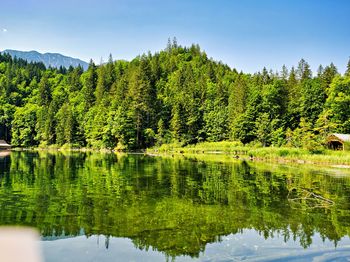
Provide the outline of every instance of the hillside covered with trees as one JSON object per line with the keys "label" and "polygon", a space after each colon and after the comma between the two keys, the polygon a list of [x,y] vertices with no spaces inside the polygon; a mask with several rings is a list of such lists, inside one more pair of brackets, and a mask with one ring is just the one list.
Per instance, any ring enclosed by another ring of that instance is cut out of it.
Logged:
{"label": "hillside covered with trees", "polygon": [[41,63],[29,63],[21,59],[13,58],[7,54],[0,54],[0,139],[5,139],[14,146],[27,147],[32,146],[67,145],[77,147],[112,148],[134,150],[174,142],[179,142],[184,145],[207,141],[233,140],[245,143],[259,143],[264,146],[275,146],[312,147],[323,146],[325,135],[331,132],[350,133],[350,60],[345,75],[339,74],[335,65],[320,66],[316,73],[312,74],[308,63],[302,59],[296,67],[288,69],[284,66],[279,73],[265,69],[255,74],[247,74],[240,72],[210,58],[196,44],[189,47],[182,47],[174,40],[168,43],[166,49],[154,54],[149,53],[137,57],[131,61],[113,61],[111,56],[107,63],[96,66],[91,60],[88,70],[84,72],[81,67],[59,68],[47,68]]}

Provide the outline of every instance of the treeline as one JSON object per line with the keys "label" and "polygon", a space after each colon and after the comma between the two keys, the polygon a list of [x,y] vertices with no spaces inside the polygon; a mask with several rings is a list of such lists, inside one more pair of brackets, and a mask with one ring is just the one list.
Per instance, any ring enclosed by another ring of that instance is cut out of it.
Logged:
{"label": "treeline", "polygon": [[287,69],[284,65],[280,73],[265,69],[255,74],[245,74],[211,59],[196,44],[189,47],[182,47],[174,40],[168,42],[166,49],[154,54],[149,53],[137,57],[131,61],[113,61],[111,55],[108,62],[97,66],[91,61],[88,70],[84,72],[81,67],[65,69],[46,68],[42,63],[29,63],[5,54],[0,56],[0,139],[5,139],[15,146],[49,146],[49,145],[104,148],[137,149],[179,141],[182,145],[206,141],[236,140],[245,143],[258,143],[264,146],[272,145],[276,146],[287,145],[314,149],[323,145],[326,134],[331,132],[350,133],[350,60],[345,75],[340,75],[334,64],[319,68],[314,77],[308,63],[302,59],[296,68]]}

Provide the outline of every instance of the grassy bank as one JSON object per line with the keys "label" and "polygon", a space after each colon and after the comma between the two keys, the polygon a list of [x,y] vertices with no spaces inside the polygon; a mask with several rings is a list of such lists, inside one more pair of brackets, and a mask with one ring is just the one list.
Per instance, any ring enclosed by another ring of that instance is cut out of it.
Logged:
{"label": "grassy bank", "polygon": [[[263,147],[245,146],[238,142],[221,141],[223,142],[209,142],[199,143],[194,145],[182,146],[179,144],[165,144],[159,147],[148,148],[145,153],[152,154],[175,154],[198,155],[209,155],[215,159],[214,155],[219,155],[221,160],[224,154],[226,159],[238,159],[255,160],[269,162],[276,162],[289,163],[335,165],[339,166],[344,165],[350,166],[350,151],[335,151],[326,149],[321,152],[315,153],[309,151],[305,149],[286,147]],[[56,151],[98,152],[111,152],[116,150],[106,149],[80,148],[69,145],[59,146],[55,145],[51,145],[46,147],[26,148],[27,149],[19,148],[13,148],[12,150]],[[143,151],[137,151],[142,153]]]}
{"label": "grassy bank", "polygon": [[60,151],[67,151],[86,152],[111,152],[115,150],[106,148],[88,147],[82,147],[76,144],[69,144],[67,143],[63,145],[54,144],[48,145],[44,143],[37,146],[27,147],[12,147],[11,150],[16,151],[28,151],[26,150],[33,151],[53,151],[51,152]]}
{"label": "grassy bank", "polygon": [[149,149],[147,149],[147,153],[165,153],[200,154],[226,154],[232,157],[267,161],[305,163],[316,164],[339,165],[350,165],[350,151],[334,151],[325,149],[323,152],[313,153],[305,149],[285,147],[257,147],[245,146],[237,142],[232,142],[224,141],[222,142],[211,142],[199,143],[194,145],[182,146],[178,144],[167,144]]}

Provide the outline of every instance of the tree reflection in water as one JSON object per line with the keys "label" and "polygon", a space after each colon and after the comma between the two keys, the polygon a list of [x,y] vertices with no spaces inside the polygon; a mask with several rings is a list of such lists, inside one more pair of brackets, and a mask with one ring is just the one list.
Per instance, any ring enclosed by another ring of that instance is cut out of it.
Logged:
{"label": "tree reflection in water", "polygon": [[185,255],[196,257],[205,250],[206,244],[220,241],[225,235],[242,233],[244,229],[254,229],[267,239],[279,235],[286,241],[290,239],[298,240],[304,249],[311,245],[313,235],[317,232],[325,240],[333,241],[335,246],[342,237],[350,235],[350,178],[333,176],[319,172],[279,166],[254,166],[245,162],[224,159],[225,161],[213,161],[208,157],[152,157],[141,155],[85,153],[12,152],[10,156],[0,157],[0,225],[25,225],[37,227],[42,236],[50,239],[82,235],[106,235],[106,249],[109,244],[109,236],[130,238],[135,246],[140,249],[154,248],[170,257]]}

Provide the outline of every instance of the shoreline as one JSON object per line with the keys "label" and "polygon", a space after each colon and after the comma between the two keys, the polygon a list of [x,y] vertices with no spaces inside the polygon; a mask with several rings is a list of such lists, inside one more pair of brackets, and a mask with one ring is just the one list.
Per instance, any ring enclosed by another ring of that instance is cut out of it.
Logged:
{"label": "shoreline", "polygon": [[325,150],[321,153],[311,153],[304,149],[299,148],[277,147],[253,147],[237,145],[237,142],[209,142],[186,146],[184,147],[177,144],[165,144],[159,147],[155,147],[142,150],[126,151],[122,151],[104,148],[100,149],[92,148],[46,147],[48,148],[39,147],[27,148],[12,148],[11,151],[30,151],[63,152],[88,152],[111,153],[142,154],[153,156],[166,156],[179,155],[188,156],[199,155],[226,156],[234,160],[251,161],[282,164],[317,165],[346,169],[350,169],[350,152],[346,151],[337,151]]}
{"label": "shoreline", "polygon": [[[213,153],[209,152],[199,153],[190,153],[168,152],[167,153],[163,152],[159,153],[155,152],[146,152],[145,154],[149,156],[160,157],[165,156],[169,157],[180,156],[188,157],[203,156],[209,156],[211,155],[227,157],[235,161],[255,162],[273,164],[277,164],[306,165],[321,166],[338,168],[345,169],[350,169],[350,164],[346,164],[334,163],[325,161],[321,162],[301,159],[297,158],[290,158],[282,157],[274,158],[252,157],[254,158],[248,157],[241,157],[233,156],[232,154],[223,152],[217,152]],[[127,153],[129,152],[124,152]]]}
{"label": "shoreline", "polygon": [[196,144],[183,147],[169,144],[145,150],[147,153],[160,155],[167,154],[199,155],[203,154],[214,155],[225,155],[238,160],[252,161],[285,164],[302,164],[319,165],[346,169],[350,169],[350,151],[335,151],[326,149],[321,153],[313,153],[301,148],[279,147],[253,147],[237,145],[236,142],[225,142],[209,142]]}

